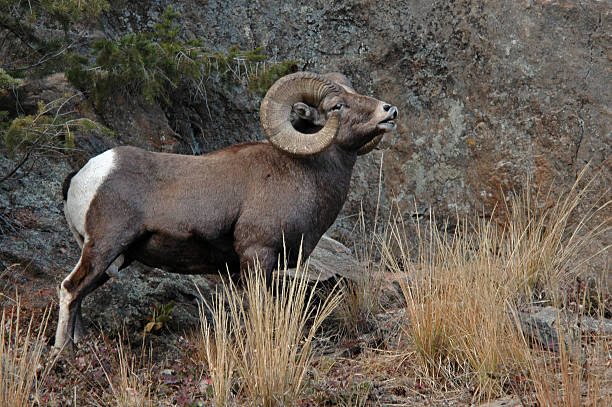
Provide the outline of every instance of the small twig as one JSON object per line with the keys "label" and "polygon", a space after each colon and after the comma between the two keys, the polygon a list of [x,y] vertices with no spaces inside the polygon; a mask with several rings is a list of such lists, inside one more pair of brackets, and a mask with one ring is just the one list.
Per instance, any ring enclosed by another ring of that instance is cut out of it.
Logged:
{"label": "small twig", "polygon": [[28,70],[39,66],[54,58],[58,57],[69,49],[74,46],[74,44],[79,40],[76,40],[62,48],[54,54],[47,54],[42,57],[39,61],[31,65],[23,67],[19,67],[5,68],[11,71],[19,71]]}
{"label": "small twig", "polygon": [[204,103],[208,113],[209,117],[209,118],[211,121],[213,120],[211,112],[209,107],[206,88],[207,87],[203,86],[204,91],[203,93],[204,99]]}
{"label": "small twig", "polygon": [[[67,103],[72,99],[78,95],[81,95],[81,92],[78,92],[74,94],[67,98],[63,101],[62,102],[59,107],[57,107],[54,119],[55,122],[55,120],[59,114],[59,113],[66,103]],[[52,106],[55,101],[51,102],[46,106],[51,106],[47,111],[46,109],[45,113],[49,111],[54,107]],[[69,113],[71,112],[66,112]]]}
{"label": "small twig", "polygon": [[24,155],[15,167],[6,175],[1,178],[0,179],[0,184],[1,184],[5,181],[13,176],[19,169],[19,168],[23,166],[30,156],[34,148],[30,148]]}

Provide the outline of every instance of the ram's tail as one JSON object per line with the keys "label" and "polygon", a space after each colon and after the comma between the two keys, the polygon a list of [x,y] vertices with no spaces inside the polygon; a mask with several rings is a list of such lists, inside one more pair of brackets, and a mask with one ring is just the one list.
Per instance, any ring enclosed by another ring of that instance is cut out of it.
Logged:
{"label": "ram's tail", "polygon": [[62,185],[62,193],[64,201],[68,200],[67,199],[67,196],[71,181],[71,179],[75,176],[78,171],[78,170],[70,173],[65,179]]}

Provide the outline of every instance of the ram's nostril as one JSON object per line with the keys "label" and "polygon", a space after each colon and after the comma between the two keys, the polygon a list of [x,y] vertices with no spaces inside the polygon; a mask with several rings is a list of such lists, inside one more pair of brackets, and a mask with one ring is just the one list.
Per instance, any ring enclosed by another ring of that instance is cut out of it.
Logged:
{"label": "ram's nostril", "polygon": [[398,115],[398,113],[397,109],[394,109],[392,115],[392,119],[396,119]]}
{"label": "ram's nostril", "polygon": [[392,106],[389,104],[384,104],[383,106],[383,110],[386,112],[388,112],[391,108]]}

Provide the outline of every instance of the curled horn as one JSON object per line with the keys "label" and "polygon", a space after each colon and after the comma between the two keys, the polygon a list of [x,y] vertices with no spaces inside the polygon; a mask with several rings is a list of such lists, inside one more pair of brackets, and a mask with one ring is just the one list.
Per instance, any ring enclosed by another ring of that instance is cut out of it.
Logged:
{"label": "curled horn", "polygon": [[328,118],[324,127],[316,133],[310,134],[301,133],[294,128],[290,121],[290,116],[294,103],[303,102],[313,106],[318,106],[321,100],[330,93],[340,91],[337,85],[321,76],[310,72],[299,72],[284,77],[276,81],[268,91],[261,104],[260,113],[262,127],[267,138],[274,146],[290,154],[297,156],[309,156],[319,153],[327,148],[335,138],[339,124],[339,112],[333,112]]}

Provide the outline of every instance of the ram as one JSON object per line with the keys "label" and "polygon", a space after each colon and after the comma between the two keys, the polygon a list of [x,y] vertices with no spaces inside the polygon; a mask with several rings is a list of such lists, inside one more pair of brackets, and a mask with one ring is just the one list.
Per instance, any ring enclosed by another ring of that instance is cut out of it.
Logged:
{"label": "ram", "polygon": [[386,132],[395,129],[398,108],[374,98],[357,94],[346,77],[337,73],[323,75],[299,72],[279,79],[270,89],[261,104],[260,117],[267,141],[239,144],[201,156],[190,156],[151,152],[132,147],[116,147],[93,158],[75,175],[64,182],[65,215],[67,222],[82,250],[79,261],[73,270],[61,283],[59,317],[55,341],[56,348],[69,347],[84,336],[80,305],[83,298],[109,279],[110,275],[136,261],[175,273],[206,274],[228,269],[232,273],[244,272],[257,259],[269,279],[280,253],[286,253],[289,265],[295,264],[300,246],[305,257],[310,254],[323,234],[335,220],[345,201],[357,156],[371,151]]}

